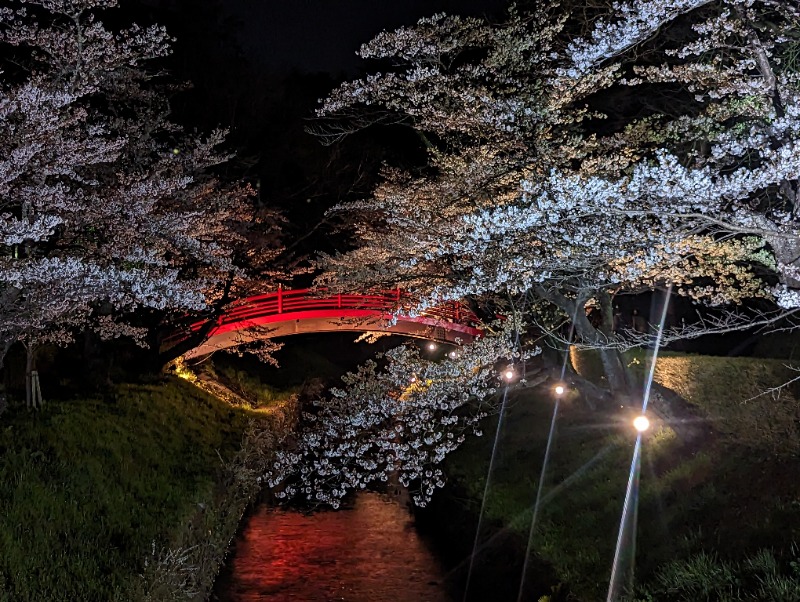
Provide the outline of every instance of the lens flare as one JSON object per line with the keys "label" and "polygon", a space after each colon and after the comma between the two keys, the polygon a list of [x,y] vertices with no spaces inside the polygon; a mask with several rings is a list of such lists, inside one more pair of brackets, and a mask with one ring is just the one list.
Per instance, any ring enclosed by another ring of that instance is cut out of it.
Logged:
{"label": "lens flare", "polygon": [[649,428],[650,423],[645,415],[648,405],[658,355],[661,344],[672,288],[671,283],[665,292],[660,322],[653,348],[649,373],[646,381],[640,415],[634,419],[633,425],[638,432],[632,460],[630,473],[624,501],[608,590],[606,602],[617,602],[625,576],[632,582],[635,567],[638,505],[638,495],[641,459],[642,439],[643,432]]}
{"label": "lens flare", "polygon": [[[556,395],[546,447],[538,484],[529,531],[518,594],[517,602],[521,602],[524,598],[526,578],[537,521],[539,510],[541,504],[550,454],[553,442],[561,396],[563,389],[563,385],[556,385],[555,391]],[[567,362],[569,357],[569,344],[565,350],[560,380],[563,381],[566,373]],[[577,319],[575,314],[572,318],[572,324],[570,328],[568,339],[571,345],[574,333],[574,325]],[[557,391],[560,386],[562,391]],[[576,303],[576,311],[578,306]]]}
{"label": "lens flare", "polygon": [[496,456],[497,449],[505,417],[508,392],[508,388],[506,385],[501,401],[499,417],[490,459],[487,476],[484,488],[472,552],[469,557],[469,564],[464,591],[463,602],[467,601],[468,592],[475,560],[479,548],[478,546],[487,498],[490,487]]}

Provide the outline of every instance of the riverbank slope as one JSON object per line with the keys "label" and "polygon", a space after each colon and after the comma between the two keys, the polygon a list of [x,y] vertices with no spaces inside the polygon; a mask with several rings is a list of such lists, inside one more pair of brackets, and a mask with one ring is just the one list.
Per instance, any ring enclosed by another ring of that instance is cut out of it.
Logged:
{"label": "riverbank slope", "polygon": [[249,499],[259,490],[257,465],[282,433],[292,428],[297,403],[276,399],[255,409],[222,400],[175,376],[157,384],[121,384],[104,397],[49,401],[37,414],[14,405],[4,414],[0,430],[0,583],[0,600],[17,602],[204,599]]}
{"label": "riverbank slope", "polygon": [[[759,394],[792,378],[794,373],[777,360],[672,355],[658,360],[655,380],[681,394],[700,414],[706,435],[691,444],[680,440],[668,425],[656,423],[644,439],[641,482],[638,498],[638,535],[636,547],[636,576],[642,600],[704,600],[707,592],[725,592],[737,587],[759,599],[776,599],[762,588],[774,586],[800,595],[800,577],[792,544],[800,539],[800,498],[797,493],[796,476],[800,471],[800,404],[787,388],[768,396]],[[587,411],[576,395],[567,394],[560,404],[557,427],[532,544],[535,565],[550,565],[555,575],[553,599],[566,599],[566,591],[584,601],[605,599],[635,438],[627,415]],[[478,547],[502,530],[514,536],[521,547],[527,542],[554,402],[553,392],[543,388],[510,395],[497,449],[485,507],[485,526]],[[480,511],[497,425],[497,416],[485,425],[483,438],[472,438],[446,462],[451,494],[446,503],[463,507],[476,517]],[[628,558],[635,548],[626,546]]]}

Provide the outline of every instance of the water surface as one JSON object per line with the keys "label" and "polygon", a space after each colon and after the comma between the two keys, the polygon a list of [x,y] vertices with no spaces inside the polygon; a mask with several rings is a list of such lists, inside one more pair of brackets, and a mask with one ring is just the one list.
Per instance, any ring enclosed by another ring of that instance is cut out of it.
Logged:
{"label": "water surface", "polygon": [[338,600],[352,602],[451,602],[442,584],[444,572],[439,562],[416,531],[410,513],[397,503],[376,494],[360,494],[352,508],[308,514],[261,505],[249,519],[236,541],[234,553],[216,587],[216,599],[225,602],[318,602]]}

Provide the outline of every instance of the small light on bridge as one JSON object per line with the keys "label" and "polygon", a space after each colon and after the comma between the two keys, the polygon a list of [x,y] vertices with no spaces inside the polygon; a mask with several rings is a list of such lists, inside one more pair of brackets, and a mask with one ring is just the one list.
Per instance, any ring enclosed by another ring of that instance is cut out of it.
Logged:
{"label": "small light on bridge", "polygon": [[427,346],[430,351],[434,351],[436,349],[436,345],[434,342],[430,342]]}
{"label": "small light on bridge", "polygon": [[554,388],[554,392],[559,396],[562,395],[565,391],[565,389],[563,385],[558,385]]}
{"label": "small light on bridge", "polygon": [[645,415],[641,415],[634,418],[633,425],[636,430],[641,433],[649,429],[650,425],[649,419]]}

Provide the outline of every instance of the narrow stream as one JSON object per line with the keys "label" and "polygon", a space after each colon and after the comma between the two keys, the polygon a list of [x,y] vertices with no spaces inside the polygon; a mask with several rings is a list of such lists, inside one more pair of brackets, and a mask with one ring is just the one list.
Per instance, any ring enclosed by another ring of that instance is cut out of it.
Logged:
{"label": "narrow stream", "polygon": [[358,495],[352,508],[335,511],[323,511],[308,515],[296,511],[260,505],[250,518],[237,539],[234,552],[216,585],[214,599],[224,602],[325,602],[329,601],[366,602],[447,602],[451,600],[442,583],[445,570],[416,531],[410,513],[397,503],[376,494]]}

